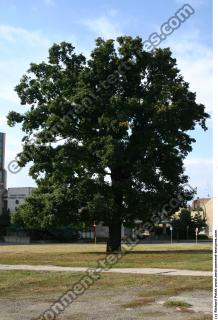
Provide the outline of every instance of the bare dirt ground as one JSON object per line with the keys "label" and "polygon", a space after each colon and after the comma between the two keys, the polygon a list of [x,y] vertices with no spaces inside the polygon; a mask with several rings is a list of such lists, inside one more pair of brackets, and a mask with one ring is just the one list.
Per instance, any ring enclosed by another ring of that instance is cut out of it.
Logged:
{"label": "bare dirt ground", "polygon": [[[113,292],[103,291],[99,291],[87,292],[71,305],[59,318],[61,320],[101,320],[105,319],[110,320],[126,320],[143,319],[152,320],[157,319],[166,320],[173,319],[182,320],[203,319],[207,320],[212,319],[212,292],[205,290],[197,290],[190,292],[184,292],[176,296],[166,296],[160,297],[155,301],[141,305],[133,305],[128,307],[128,302],[132,302],[134,299],[138,299],[140,292],[140,286],[130,291],[126,289]],[[21,298],[17,297],[17,299],[0,299],[0,320],[32,320],[37,318],[42,312],[46,310],[57,297],[58,296],[46,296],[33,297],[32,299]],[[176,307],[165,307],[163,303],[169,300],[177,300],[187,302],[192,306],[186,310]]]}

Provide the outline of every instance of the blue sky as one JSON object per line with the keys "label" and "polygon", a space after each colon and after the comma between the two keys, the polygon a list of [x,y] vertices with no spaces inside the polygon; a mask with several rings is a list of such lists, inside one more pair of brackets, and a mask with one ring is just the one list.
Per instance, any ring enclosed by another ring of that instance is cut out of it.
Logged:
{"label": "blue sky", "polygon": [[[27,69],[30,62],[39,62],[47,58],[49,48],[53,42],[68,41],[73,43],[78,52],[83,52],[87,57],[94,45],[94,39],[99,36],[106,38],[114,38],[120,35],[140,36],[146,40],[151,33],[158,31],[161,25],[174,15],[176,11],[186,3],[180,0],[137,0],[131,3],[125,0],[115,1],[94,0],[90,1],[66,0],[37,0],[33,1],[21,0],[12,0],[8,1],[0,0],[0,103],[1,107],[0,118],[0,130],[7,133],[6,165],[12,160],[21,149],[21,143],[22,133],[18,127],[10,128],[6,125],[6,115],[11,109],[22,113],[24,107],[19,105],[19,101],[13,89]],[[212,5],[210,0],[194,0],[187,2],[194,8],[195,13],[161,44],[162,48],[170,46],[186,81],[190,82],[190,88],[197,93],[197,100],[205,105],[208,112],[212,115]],[[193,151],[188,157],[185,162],[187,172],[190,177],[190,183],[193,187],[197,187],[199,196],[212,195],[212,120],[208,124],[209,129],[206,133],[198,128],[191,134],[197,139],[197,143],[193,146]],[[17,174],[8,173],[8,187],[25,186],[33,186],[34,182],[28,175],[28,167]]]}

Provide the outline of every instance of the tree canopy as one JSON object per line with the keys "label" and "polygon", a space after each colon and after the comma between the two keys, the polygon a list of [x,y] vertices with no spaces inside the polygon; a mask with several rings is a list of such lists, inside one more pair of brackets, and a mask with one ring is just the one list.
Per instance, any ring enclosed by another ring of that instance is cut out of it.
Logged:
{"label": "tree canopy", "polygon": [[189,85],[183,78],[169,48],[145,52],[141,37],[132,38],[127,36],[117,38],[117,42],[100,38],[96,39],[96,46],[87,60],[82,54],[76,53],[75,48],[69,43],[54,44],[49,51],[48,61],[37,64],[32,63],[27,73],[16,87],[16,91],[25,109],[21,114],[13,111],[8,114],[8,122],[11,127],[21,122],[23,133],[23,150],[19,155],[19,162],[22,167],[31,162],[30,174],[40,187],[19,211],[19,215],[30,225],[63,224],[78,220],[89,223],[102,221],[110,227],[111,247],[117,248],[120,241],[120,235],[113,241],[120,232],[121,223],[132,223],[136,218],[146,221],[174,194],[183,190],[183,184],[189,180],[184,171],[183,161],[192,148],[192,143],[196,141],[190,136],[190,130],[194,130],[197,124],[206,130],[205,122],[208,116],[203,105],[196,102],[196,94],[189,90]]}

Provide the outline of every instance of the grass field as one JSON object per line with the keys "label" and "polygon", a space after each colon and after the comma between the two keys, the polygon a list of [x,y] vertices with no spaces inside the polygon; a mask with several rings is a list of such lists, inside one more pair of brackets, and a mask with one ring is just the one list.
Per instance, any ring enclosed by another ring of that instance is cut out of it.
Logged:
{"label": "grass field", "polygon": [[[95,267],[99,259],[104,259],[106,246],[102,244],[92,245],[94,244],[55,244],[51,245],[30,245],[8,246],[0,246],[0,264],[19,264],[42,265],[72,266],[73,267]],[[114,267],[146,267],[171,268],[197,270],[203,270],[208,271],[212,270],[212,254],[208,251],[212,249],[212,244],[208,243],[204,244],[175,244],[171,245],[161,244],[155,245],[157,244],[140,244],[135,247],[134,251],[125,255]]]}
{"label": "grass field", "polygon": [[[100,279],[72,304],[67,309],[60,317],[60,320],[81,320],[94,319],[98,320],[155,319],[167,320],[176,318],[180,320],[212,320],[212,277],[196,277],[125,274],[110,274],[102,274]],[[67,290],[80,280],[85,273],[17,271],[2,271],[0,275],[0,300],[1,320],[21,320],[37,319],[48,308]],[[0,264],[26,264],[72,266],[96,266],[98,260],[105,257],[105,245],[98,245],[86,244],[82,245],[74,244],[56,244],[52,245],[36,245],[0,246]],[[147,267],[170,268],[201,270],[212,270],[212,263],[211,244],[159,245],[145,245],[139,244],[132,252],[125,255],[114,267]]]}

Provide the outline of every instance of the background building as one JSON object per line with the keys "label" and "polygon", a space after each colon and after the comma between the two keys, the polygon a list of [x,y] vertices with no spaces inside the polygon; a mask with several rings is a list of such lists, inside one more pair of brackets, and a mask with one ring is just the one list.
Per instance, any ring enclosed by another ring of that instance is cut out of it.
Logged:
{"label": "background building", "polygon": [[35,188],[27,187],[21,187],[19,188],[8,188],[7,197],[7,206],[9,213],[11,213],[15,212],[24,201],[27,197],[29,197],[34,189]]}
{"label": "background building", "polygon": [[11,188],[10,187],[7,191],[7,173],[5,169],[5,146],[6,134],[0,132],[0,216],[4,211],[6,212],[7,210],[11,213],[15,212],[28,196],[30,196],[34,188],[29,187]]}
{"label": "background building", "polygon": [[192,206],[193,213],[195,213],[197,211],[202,214],[202,217],[205,218],[208,226],[208,230],[207,232],[209,237],[212,237],[213,235],[213,198],[197,198],[197,199],[193,201]]}

